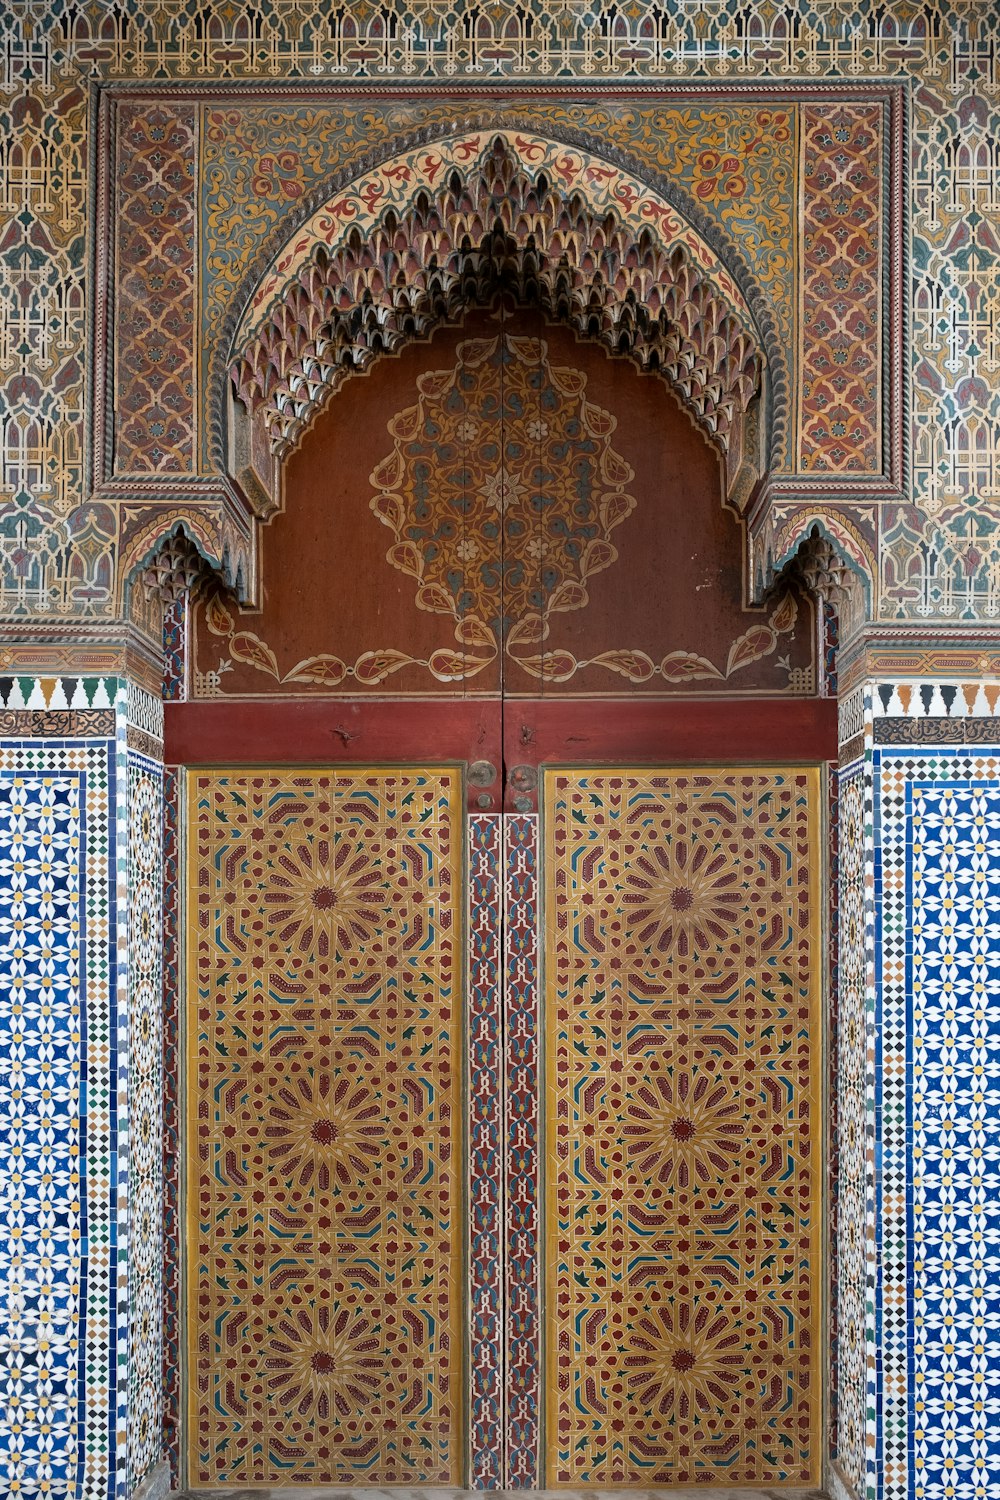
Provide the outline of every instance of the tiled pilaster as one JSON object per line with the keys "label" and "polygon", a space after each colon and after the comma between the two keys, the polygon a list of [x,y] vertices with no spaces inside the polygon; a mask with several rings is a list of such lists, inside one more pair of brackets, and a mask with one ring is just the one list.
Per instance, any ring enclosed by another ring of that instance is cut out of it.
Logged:
{"label": "tiled pilaster", "polygon": [[876,977],[880,1051],[882,1367],[882,1491],[887,1500],[984,1500],[1000,1486],[1000,1316],[1000,1123],[1000,752],[1000,683],[925,682],[875,685],[872,697],[872,765],[875,821]]}
{"label": "tiled pilaster", "polygon": [[0,1294],[4,1351],[0,1381],[0,1483],[22,1500],[63,1495],[85,1500],[125,1497],[157,1460],[160,1442],[159,1382],[146,1367],[159,1344],[159,1165],[158,980],[160,917],[158,842],[163,803],[158,762],[162,731],[157,700],[119,678],[0,678],[0,880],[0,1149],[12,1166],[1,1208]]}
{"label": "tiled pilaster", "polygon": [[469,1086],[469,1220],[470,1370],[469,1483],[473,1489],[499,1489],[502,1485],[503,1436],[502,1281],[501,1223],[502,1187],[500,1056],[502,1042],[500,948],[501,944],[500,871],[503,814],[477,814],[468,820],[469,908],[469,993],[468,1010]]}
{"label": "tiled pilaster", "polygon": [[540,1361],[541,1324],[540,1257],[541,1239],[539,1108],[539,989],[538,814],[506,814],[504,832],[504,948],[506,1219],[506,1368],[507,1380],[506,1485],[512,1489],[535,1489],[543,1483],[540,1465]]}
{"label": "tiled pilaster", "polygon": [[836,1283],[833,1298],[836,1360],[836,1423],[832,1455],[836,1478],[857,1496],[873,1493],[876,1482],[878,1385],[876,1327],[877,1231],[875,1193],[876,1123],[876,1018],[875,1014],[873,841],[870,695],[861,690],[840,706],[841,765],[838,774],[838,990],[831,1114],[836,1123],[834,1200]]}
{"label": "tiled pilaster", "polygon": [[[839,1474],[854,1488],[882,1500],[986,1500],[1000,1484],[1000,1315],[1000,1174],[1000,978],[1000,683],[922,680],[871,683],[846,707],[841,778],[839,1304]],[[863,1224],[863,1242],[854,1238],[852,1224]]]}

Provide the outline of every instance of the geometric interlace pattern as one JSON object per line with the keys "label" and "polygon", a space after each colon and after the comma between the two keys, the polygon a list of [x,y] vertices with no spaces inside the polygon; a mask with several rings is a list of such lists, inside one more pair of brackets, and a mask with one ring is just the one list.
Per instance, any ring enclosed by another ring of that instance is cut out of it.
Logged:
{"label": "geometric interlace pattern", "polygon": [[82,857],[88,779],[84,766],[56,771],[0,771],[0,876],[4,889],[0,923],[0,956],[6,980],[0,999],[0,1142],[3,1152],[4,1178],[0,1212],[0,1284],[4,1293],[3,1400],[9,1415],[0,1461],[4,1492],[31,1497],[79,1492],[78,1450],[85,1396],[77,1377],[84,1326],[80,1288],[86,1268],[80,1164],[82,1146],[83,1068],[79,1051],[87,889]]}
{"label": "geometric interlace pattern", "polygon": [[191,1316],[189,1340],[191,1479],[198,1484],[460,1483],[462,1467],[463,1263],[460,1040],[463,956],[461,780],[457,770],[353,769],[346,773],[302,769],[190,773],[188,1066],[190,1131],[187,1260]]}
{"label": "geometric interlace pattern", "polygon": [[811,770],[558,771],[545,777],[547,1203],[545,1372],[548,1483],[594,1485],[815,1483],[818,1471],[822,1404],[820,1227],[821,1145],[819,1018],[823,963],[819,931],[818,772]]}

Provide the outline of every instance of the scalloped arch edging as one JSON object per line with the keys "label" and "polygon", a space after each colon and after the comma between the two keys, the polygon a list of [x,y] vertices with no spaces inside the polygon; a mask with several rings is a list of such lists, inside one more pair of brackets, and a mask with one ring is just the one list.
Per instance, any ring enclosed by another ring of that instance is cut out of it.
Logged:
{"label": "scalloped arch edging", "polygon": [[508,291],[640,365],[664,376],[691,417],[723,456],[727,494],[759,475],[763,455],[747,452],[745,429],[766,360],[747,299],[705,238],[678,210],[617,167],[542,137],[496,129],[466,134],[396,156],[327,201],[287,240],[244,304],[229,371],[234,390],[250,416],[243,452],[243,475],[276,501],[279,465],[342,378],[456,315],[466,306]]}

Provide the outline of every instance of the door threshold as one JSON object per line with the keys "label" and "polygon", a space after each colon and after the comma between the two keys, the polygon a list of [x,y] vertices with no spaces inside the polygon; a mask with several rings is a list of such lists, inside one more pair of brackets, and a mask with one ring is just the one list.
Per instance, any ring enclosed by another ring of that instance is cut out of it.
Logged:
{"label": "door threshold", "polygon": [[556,1489],[528,1490],[477,1490],[424,1486],[327,1486],[298,1485],[294,1487],[219,1487],[182,1491],[174,1500],[292,1500],[295,1496],[309,1500],[372,1500],[380,1495],[392,1500],[467,1500],[480,1500],[488,1494],[508,1500],[522,1500],[529,1495],[544,1500],[828,1500],[823,1489],[796,1487],[753,1488],[738,1486],[685,1486],[582,1488],[567,1486]]}

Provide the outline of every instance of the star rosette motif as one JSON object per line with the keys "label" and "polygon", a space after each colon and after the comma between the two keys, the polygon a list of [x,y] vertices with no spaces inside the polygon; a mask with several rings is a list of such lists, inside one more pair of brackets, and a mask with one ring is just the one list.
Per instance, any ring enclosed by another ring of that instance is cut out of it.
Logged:
{"label": "star rosette motif", "polygon": [[300,1074],[279,1085],[270,1105],[264,1133],[269,1145],[272,1167],[276,1172],[305,1189],[315,1188],[326,1194],[337,1183],[346,1188],[375,1170],[389,1140],[385,1101],[363,1081],[343,1075],[336,1077],[321,1071],[314,1075]]}
{"label": "star rosette motif", "polygon": [[636,858],[626,873],[622,904],[636,939],[663,954],[674,952],[686,958],[695,950],[704,950],[727,939],[745,899],[737,869],[726,851],[702,841],[677,839],[672,843],[660,842]]}
{"label": "star rosette motif", "polygon": [[678,1299],[675,1305],[665,1303],[636,1316],[624,1360],[625,1377],[632,1397],[642,1408],[650,1408],[662,1417],[688,1418],[696,1414],[712,1414],[732,1403],[734,1386],[746,1367],[745,1338],[728,1308],[704,1302],[694,1308],[688,1300]]}
{"label": "star rosette motif", "polygon": [[275,869],[263,898],[265,910],[279,940],[302,952],[313,952],[322,957],[352,952],[358,944],[370,942],[378,931],[391,932],[397,928],[385,865],[371,845],[348,837],[335,840],[321,838],[313,845],[299,842],[277,855]]}
{"label": "star rosette motif", "polygon": [[455,678],[476,676],[503,649],[534,677],[572,676],[578,664],[565,650],[536,655],[529,649],[547,640],[552,615],[587,607],[587,578],[613,565],[619,556],[610,534],[633,512],[637,501],[626,491],[635,471],[611,444],[618,419],[586,397],[586,375],[579,370],[551,364],[545,340],[500,333],[495,339],[469,339],[459,346],[455,369],[429,372],[418,379],[418,402],[397,414],[388,425],[394,448],[372,472],[372,511],[396,538],[386,556],[391,565],[417,580],[417,607],[453,617],[455,638],[466,651],[439,650],[429,661],[435,675]]}
{"label": "star rosette motif", "polygon": [[288,1412],[303,1418],[312,1417],[322,1420],[351,1418],[371,1404],[385,1381],[386,1351],[376,1318],[362,1310],[321,1302],[317,1306],[298,1306],[278,1316],[264,1359],[270,1391]]}
{"label": "star rosette motif", "polygon": [[626,1121],[620,1128],[633,1168],[647,1180],[686,1189],[695,1184],[706,1186],[734,1170],[746,1135],[744,1105],[727,1080],[709,1073],[681,1068],[654,1072],[628,1095]]}

